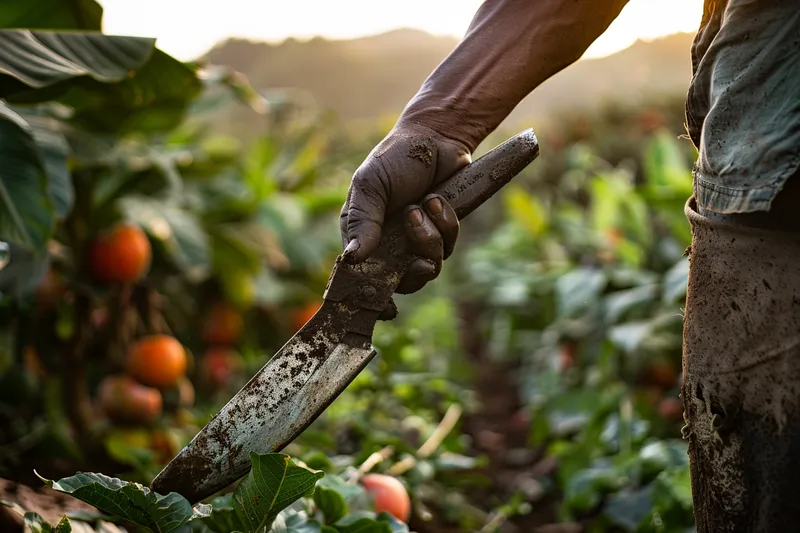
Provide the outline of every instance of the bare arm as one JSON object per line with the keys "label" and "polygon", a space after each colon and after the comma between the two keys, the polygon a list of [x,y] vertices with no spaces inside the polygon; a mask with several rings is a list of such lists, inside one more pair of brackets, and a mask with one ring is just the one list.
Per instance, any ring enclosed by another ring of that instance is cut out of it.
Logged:
{"label": "bare arm", "polygon": [[[443,262],[453,250],[458,236],[458,219],[443,197],[427,197],[418,205],[414,204],[430,189],[470,162],[471,154],[484,138],[500,124],[519,102],[540,84],[578,59],[620,13],[627,0],[485,0],[462,41],[428,78],[404,111],[393,129],[356,170],[340,217],[341,231],[346,257],[355,262],[363,261],[375,251],[379,243],[386,214],[405,208],[408,237],[412,252],[419,256],[397,288],[399,293],[415,292],[439,274]],[[429,150],[426,158],[412,156],[421,146]]]}
{"label": "bare arm", "polygon": [[472,152],[482,140],[501,123],[517,104],[539,85],[580,58],[587,49],[608,27],[626,5],[627,0],[486,0],[476,14],[463,40],[429,77],[404,111],[401,120],[426,125],[448,138],[463,142]]}

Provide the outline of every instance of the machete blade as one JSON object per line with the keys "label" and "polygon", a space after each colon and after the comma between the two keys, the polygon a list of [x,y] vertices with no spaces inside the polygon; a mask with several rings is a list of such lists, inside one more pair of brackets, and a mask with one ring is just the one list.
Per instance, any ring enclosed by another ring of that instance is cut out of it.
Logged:
{"label": "machete blade", "polygon": [[[250,467],[250,454],[280,451],[312,423],[364,368],[376,353],[371,344],[373,328],[380,314],[391,302],[392,295],[414,257],[406,253],[403,221],[396,216],[387,220],[377,252],[365,262],[357,265],[346,264],[341,255],[337,260],[328,283],[322,307],[208,423],[194,438],[153,480],[150,488],[159,493],[179,492],[193,504],[218,492],[246,474]],[[499,190],[539,155],[538,141],[532,130],[526,130],[492,150],[432,190],[451,203],[460,221]]]}

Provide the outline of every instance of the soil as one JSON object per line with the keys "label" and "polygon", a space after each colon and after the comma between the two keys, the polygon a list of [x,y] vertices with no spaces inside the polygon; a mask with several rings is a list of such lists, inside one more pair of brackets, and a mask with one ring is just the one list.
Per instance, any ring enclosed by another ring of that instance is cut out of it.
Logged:
{"label": "soil", "polygon": [[[524,409],[516,382],[513,378],[517,370],[513,365],[495,361],[488,357],[487,350],[478,325],[481,321],[481,308],[477,305],[464,303],[459,306],[461,314],[461,342],[475,378],[475,386],[482,408],[480,412],[464,418],[463,431],[472,437],[476,453],[488,457],[489,463],[484,472],[492,481],[483,494],[470,494],[471,501],[489,501],[509,498],[516,492],[522,492],[532,507],[528,514],[511,518],[500,528],[499,533],[580,533],[584,528],[578,524],[557,524],[557,495],[546,495],[539,480],[550,477],[555,473],[557,465],[553,459],[544,456],[541,450],[531,449],[528,439],[530,428],[529,420],[524,416]],[[425,529],[415,528],[419,533],[451,533],[446,529]]]}
{"label": "soil", "polygon": [[[98,512],[95,508],[76,499],[46,487],[34,488],[5,479],[0,478],[0,500],[17,504],[26,511],[35,512],[42,516],[48,523],[55,524],[68,512],[81,511]],[[7,533],[23,532],[23,517],[11,507],[0,505],[0,531]]]}

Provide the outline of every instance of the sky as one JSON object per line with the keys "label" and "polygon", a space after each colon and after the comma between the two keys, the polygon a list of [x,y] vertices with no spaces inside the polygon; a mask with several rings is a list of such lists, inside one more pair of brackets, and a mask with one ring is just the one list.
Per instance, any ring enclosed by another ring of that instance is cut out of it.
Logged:
{"label": "sky", "polygon": [[[379,0],[98,0],[104,8],[104,32],[111,34],[156,37],[160,48],[182,60],[196,59],[216,43],[231,36],[273,42],[293,37],[303,40],[319,36],[337,39],[365,36],[403,27],[416,28],[438,35],[462,36],[482,0],[409,0],[386,2]],[[702,9],[702,0],[631,0],[623,12],[604,35],[590,48],[585,57],[600,57],[624,49],[638,39],[651,39],[677,32],[695,31],[699,25]]]}

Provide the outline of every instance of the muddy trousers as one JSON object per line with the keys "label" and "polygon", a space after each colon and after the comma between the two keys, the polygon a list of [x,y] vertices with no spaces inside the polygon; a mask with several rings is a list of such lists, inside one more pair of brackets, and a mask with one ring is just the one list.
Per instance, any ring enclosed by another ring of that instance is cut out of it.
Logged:
{"label": "muddy trousers", "polygon": [[[691,199],[685,207],[693,235],[685,316],[682,395],[685,411],[684,437],[688,440],[697,533],[769,533],[800,532],[800,233],[790,230],[748,226],[700,215]],[[800,202],[797,215],[800,220]]]}

